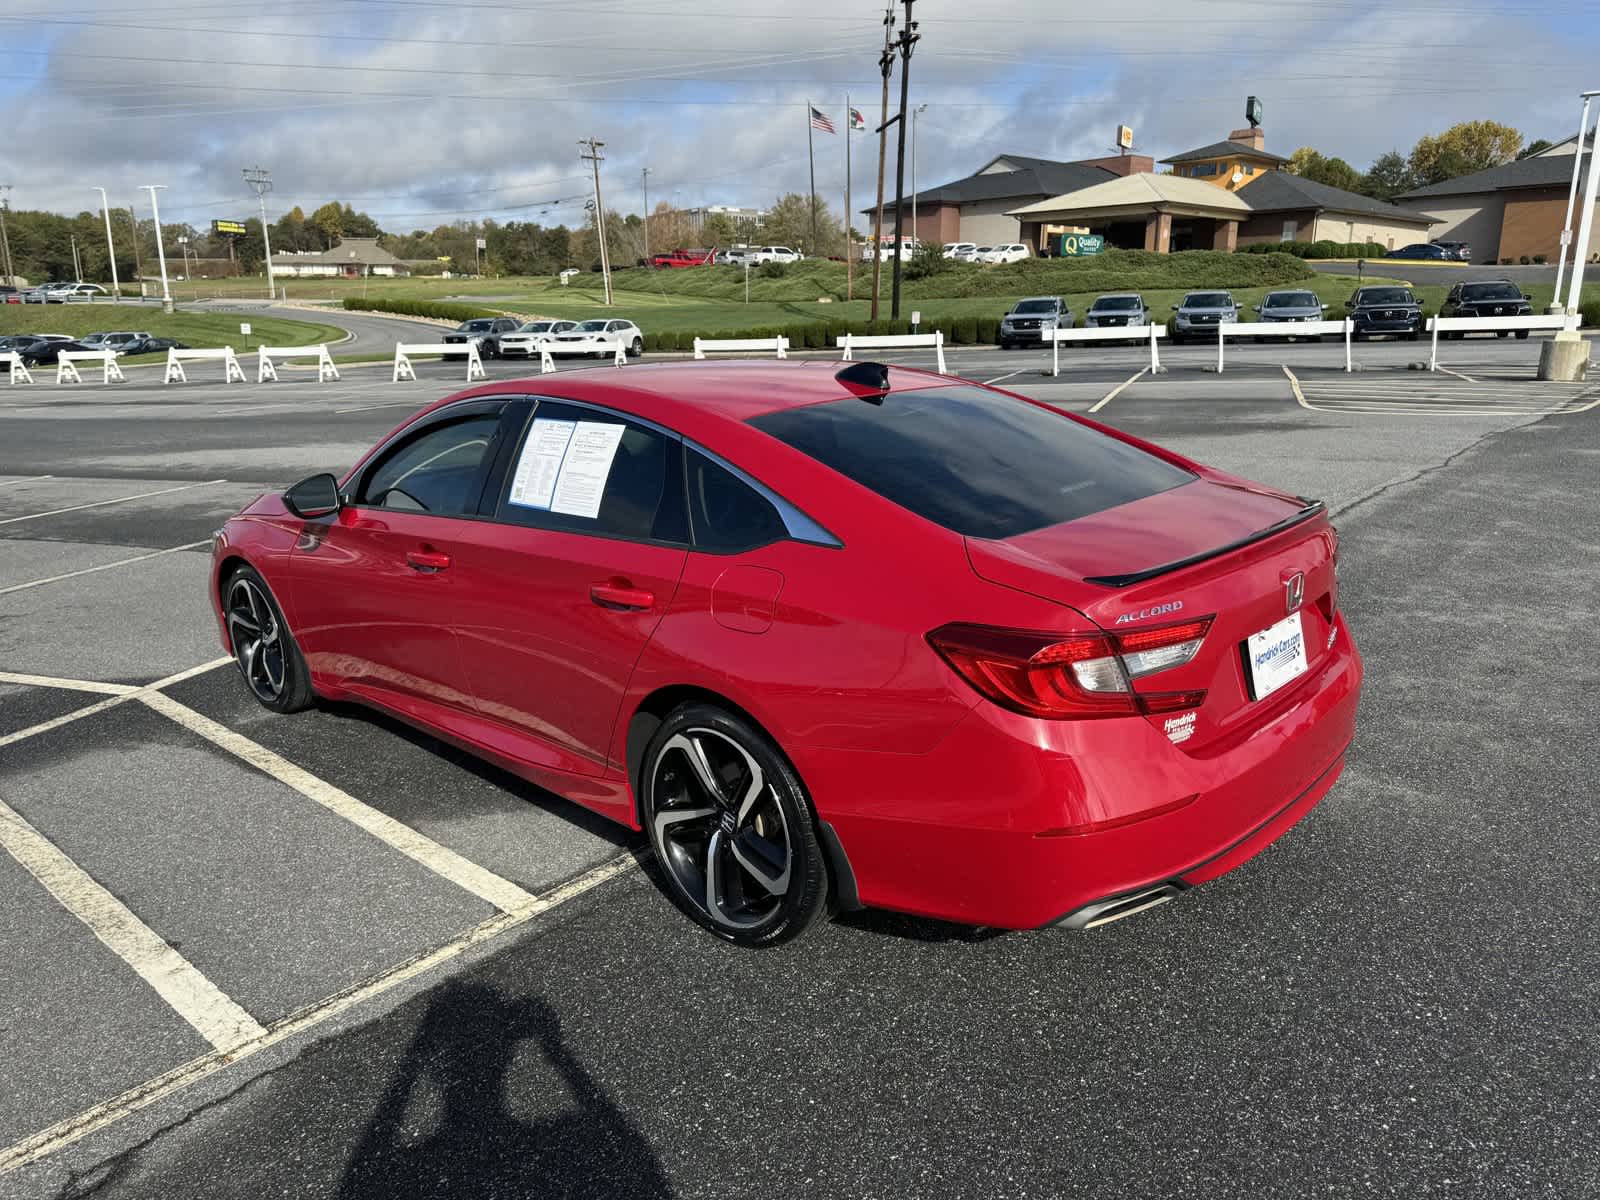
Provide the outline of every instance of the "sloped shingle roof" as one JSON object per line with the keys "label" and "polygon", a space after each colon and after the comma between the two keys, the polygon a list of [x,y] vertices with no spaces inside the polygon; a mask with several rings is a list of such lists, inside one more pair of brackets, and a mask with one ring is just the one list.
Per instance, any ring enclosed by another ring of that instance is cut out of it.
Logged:
{"label": "sloped shingle roof", "polygon": [[1267,212],[1313,208],[1426,225],[1435,223],[1435,219],[1424,213],[1374,198],[1350,192],[1282,171],[1269,171],[1238,189],[1236,193],[1256,212]]}
{"label": "sloped shingle roof", "polygon": [[[1001,160],[1027,165],[1014,171],[975,174],[917,193],[915,200],[920,205],[945,203],[958,204],[987,200],[1051,196],[1088,187],[1117,177],[1114,173],[1098,166],[1005,154],[990,162]],[[885,206],[892,209],[893,199],[888,197]],[[905,202],[909,205],[914,197],[908,195]]]}
{"label": "sloped shingle roof", "polygon": [[1243,143],[1225,140],[1160,160],[1167,164],[1173,164],[1221,158],[1235,155],[1269,161],[1282,164],[1290,160]]}
{"label": "sloped shingle roof", "polygon": [[1143,173],[1124,177],[1118,177],[1010,211],[1007,215],[1020,216],[1068,210],[1075,212],[1167,204],[1243,217],[1251,207],[1236,194],[1202,181],[1183,177]]}
{"label": "sloped shingle roof", "polygon": [[1535,156],[1412,190],[1399,197],[1404,200],[1495,191],[1508,188],[1566,186],[1572,176],[1573,162],[1570,154],[1546,157]]}

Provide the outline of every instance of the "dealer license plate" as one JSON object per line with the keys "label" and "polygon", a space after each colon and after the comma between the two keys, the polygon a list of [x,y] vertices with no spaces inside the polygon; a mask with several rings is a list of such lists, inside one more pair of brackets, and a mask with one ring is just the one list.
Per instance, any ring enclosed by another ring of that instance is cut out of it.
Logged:
{"label": "dealer license plate", "polygon": [[1283,620],[1264,630],[1248,636],[1246,649],[1254,699],[1260,700],[1272,694],[1305,672],[1308,667],[1301,613],[1296,611]]}

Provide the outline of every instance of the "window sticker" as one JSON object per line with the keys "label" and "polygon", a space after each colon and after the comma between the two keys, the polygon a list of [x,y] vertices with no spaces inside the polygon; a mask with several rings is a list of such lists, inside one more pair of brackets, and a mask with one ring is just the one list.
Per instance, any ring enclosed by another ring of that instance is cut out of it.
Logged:
{"label": "window sticker", "polygon": [[579,421],[566,449],[549,506],[552,512],[592,519],[598,517],[604,491],[614,458],[625,429],[622,424]]}
{"label": "window sticker", "polygon": [[550,419],[536,420],[525,444],[513,478],[508,502],[525,507],[549,509],[562,463],[578,422]]}

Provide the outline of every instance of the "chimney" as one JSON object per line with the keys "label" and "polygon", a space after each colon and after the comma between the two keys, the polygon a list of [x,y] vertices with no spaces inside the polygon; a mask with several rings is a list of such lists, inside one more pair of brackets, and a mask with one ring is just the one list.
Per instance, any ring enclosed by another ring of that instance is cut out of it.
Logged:
{"label": "chimney", "polygon": [[1228,135],[1228,140],[1252,147],[1257,150],[1264,151],[1264,131],[1259,125],[1235,130]]}

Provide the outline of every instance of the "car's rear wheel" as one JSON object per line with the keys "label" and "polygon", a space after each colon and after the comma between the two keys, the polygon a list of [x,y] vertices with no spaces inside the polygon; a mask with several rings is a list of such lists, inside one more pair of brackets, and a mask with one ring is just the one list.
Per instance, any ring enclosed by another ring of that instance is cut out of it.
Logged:
{"label": "car's rear wheel", "polygon": [[314,701],[308,670],[266,582],[252,567],[240,566],[229,578],[223,590],[224,617],[235,660],[251,693],[265,707],[275,712],[288,713],[307,709]]}
{"label": "car's rear wheel", "polygon": [[804,785],[772,741],[746,721],[714,705],[690,702],[675,709],[659,727],[646,750],[640,774],[640,814],[672,900],[697,923],[727,941],[750,947],[772,946],[801,935],[828,911],[829,876]]}
{"label": "car's rear wheel", "polygon": [[636,336],[631,342],[627,352],[629,357],[638,358],[642,356],[643,352],[643,347],[642,338]]}
{"label": "car's rear wheel", "polygon": [[1530,331],[1526,330],[1517,330],[1515,333],[1515,337],[1519,340],[1524,340],[1528,338]]}

